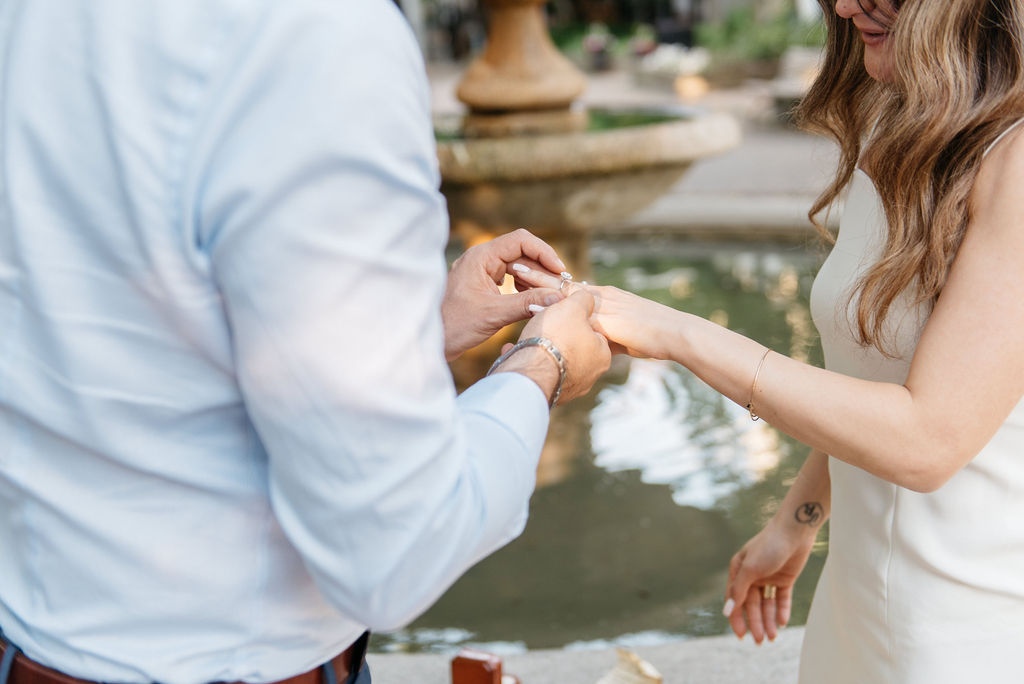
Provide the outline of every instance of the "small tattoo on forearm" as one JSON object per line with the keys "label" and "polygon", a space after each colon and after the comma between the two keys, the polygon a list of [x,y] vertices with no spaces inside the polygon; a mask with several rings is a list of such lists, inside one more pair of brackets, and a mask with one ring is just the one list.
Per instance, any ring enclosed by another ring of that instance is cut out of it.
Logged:
{"label": "small tattoo on forearm", "polygon": [[795,514],[795,518],[797,522],[802,524],[813,525],[820,521],[824,514],[822,504],[815,502],[807,502],[798,507]]}

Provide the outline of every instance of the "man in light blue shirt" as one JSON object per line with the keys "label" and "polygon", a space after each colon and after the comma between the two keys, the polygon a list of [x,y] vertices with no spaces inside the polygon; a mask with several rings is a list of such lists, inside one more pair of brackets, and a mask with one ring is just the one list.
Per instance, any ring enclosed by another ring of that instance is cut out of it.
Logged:
{"label": "man in light blue shirt", "polygon": [[[391,0],[0,0],[0,526],[0,629],[37,664],[85,680],[123,682],[273,682],[315,669],[345,651],[366,629],[398,628],[424,610],[467,568],[520,533],[560,368],[539,345],[517,352],[492,375],[456,398],[446,361],[553,292],[500,299],[494,282],[516,262],[555,271],[560,265],[551,249],[522,232],[472,251],[456,266],[445,298],[447,220],[435,160],[425,77],[416,44]],[[608,363],[608,346],[587,324],[592,299],[580,293],[550,307],[527,324],[527,335],[549,338],[567,359],[563,398],[584,392]],[[7,645],[0,674],[19,684],[15,648]]]}

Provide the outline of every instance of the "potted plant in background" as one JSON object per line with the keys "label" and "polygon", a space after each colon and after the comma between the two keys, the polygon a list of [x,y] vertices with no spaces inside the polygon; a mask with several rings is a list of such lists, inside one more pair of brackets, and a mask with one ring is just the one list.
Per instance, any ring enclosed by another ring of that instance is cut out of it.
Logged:
{"label": "potted plant in background", "polygon": [[753,6],[742,6],[733,9],[719,22],[701,24],[697,28],[697,43],[711,52],[711,61],[706,76],[712,84],[721,87],[736,87],[748,78],[774,79],[778,74],[780,58],[786,50],[796,39],[798,33],[806,28],[791,7],[764,17],[760,16]]}
{"label": "potted plant in background", "polygon": [[592,23],[582,38],[582,47],[586,62],[586,68],[590,71],[604,71],[610,69],[612,65],[612,49],[615,43],[614,37],[606,25],[602,23]]}

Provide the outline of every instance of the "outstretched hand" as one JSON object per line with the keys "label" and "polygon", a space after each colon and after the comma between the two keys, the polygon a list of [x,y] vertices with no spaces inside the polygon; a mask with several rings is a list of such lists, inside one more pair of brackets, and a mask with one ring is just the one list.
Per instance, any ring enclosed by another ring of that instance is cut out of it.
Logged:
{"label": "outstretched hand", "polygon": [[[554,288],[536,287],[522,277],[524,273],[539,272],[557,280],[555,274],[564,270],[565,266],[551,247],[528,231],[520,229],[471,248],[456,260],[450,271],[442,308],[445,336],[445,356],[450,362],[467,350],[485,341],[506,325],[528,318],[531,314],[530,305],[549,306],[562,300],[562,295]],[[499,289],[507,273],[516,279],[517,294],[502,294]]]}
{"label": "outstretched hand", "polygon": [[[623,353],[642,358],[669,358],[672,326],[677,325],[681,319],[679,311],[632,293],[614,287],[572,282],[561,290],[567,295],[582,289],[591,294],[595,300],[595,307],[591,320],[594,330],[602,334],[608,341],[613,353]],[[520,276],[530,285],[539,288],[557,289],[561,284],[560,276],[540,271],[531,271]]]}

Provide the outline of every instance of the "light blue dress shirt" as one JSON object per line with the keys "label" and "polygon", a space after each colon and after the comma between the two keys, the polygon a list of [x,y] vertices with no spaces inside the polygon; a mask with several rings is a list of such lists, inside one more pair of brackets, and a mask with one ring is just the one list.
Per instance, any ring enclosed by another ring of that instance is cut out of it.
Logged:
{"label": "light blue dress shirt", "polygon": [[546,400],[533,381],[512,372],[488,378],[456,398],[444,357],[439,306],[444,288],[447,221],[435,160],[426,81],[416,44],[392,0],[0,0],[0,626],[31,658],[75,676],[104,681],[272,681],[310,669],[341,651],[364,630],[400,627],[428,606],[465,569],[521,532],[547,422]]}

